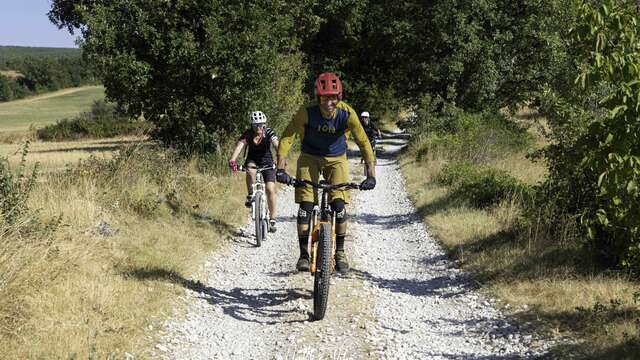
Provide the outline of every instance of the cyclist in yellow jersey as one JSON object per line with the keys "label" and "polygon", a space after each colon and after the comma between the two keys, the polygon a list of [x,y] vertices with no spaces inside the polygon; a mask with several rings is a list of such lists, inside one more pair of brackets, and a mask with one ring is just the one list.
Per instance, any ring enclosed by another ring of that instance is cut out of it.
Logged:
{"label": "cyclist in yellow jersey", "polygon": [[[346,139],[350,135],[360,148],[367,165],[367,176],[360,186],[361,190],[372,190],[376,184],[373,152],[365,132],[356,113],[349,105],[342,101],[342,83],[335,73],[321,73],[315,81],[316,102],[301,107],[286,128],[280,140],[277,155],[277,182],[291,184],[292,178],[285,172],[286,158],[296,136],[301,140],[301,154],[297,163],[296,178],[318,182],[321,173],[330,184],[337,184],[349,181],[348,161],[346,156],[347,146]],[[309,255],[307,250],[310,219],[314,204],[318,203],[318,191],[307,186],[295,188],[295,202],[300,205],[297,217],[297,228],[300,250],[300,257],[296,265],[298,271],[307,271],[309,267]],[[349,200],[348,190],[334,190],[329,195],[329,202],[336,215],[336,269],[344,274],[350,268],[344,249],[344,242],[347,227],[345,205]]]}

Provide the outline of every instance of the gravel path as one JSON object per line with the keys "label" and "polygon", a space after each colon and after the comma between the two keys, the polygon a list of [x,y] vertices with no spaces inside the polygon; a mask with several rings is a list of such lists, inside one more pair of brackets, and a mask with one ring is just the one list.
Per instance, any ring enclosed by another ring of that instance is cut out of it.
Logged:
{"label": "gravel path", "polygon": [[[377,169],[378,186],[371,192],[353,192],[353,202],[349,205],[350,227],[346,245],[353,270],[346,276],[333,276],[327,315],[323,321],[311,322],[313,278],[307,273],[299,274],[293,271],[298,254],[295,226],[295,207],[292,188],[282,188],[279,197],[279,228],[260,248],[254,248],[251,222],[221,250],[213,254],[200,273],[185,281],[187,314],[165,321],[162,341],[157,345],[153,356],[171,359],[323,359],[418,358],[441,359],[497,359],[539,357],[551,345],[513,324],[493,306],[493,300],[485,298],[474,290],[468,278],[429,235],[407,196],[397,162],[391,155],[406,141],[400,133],[385,138]],[[354,171],[361,169],[356,160],[351,160]]]}

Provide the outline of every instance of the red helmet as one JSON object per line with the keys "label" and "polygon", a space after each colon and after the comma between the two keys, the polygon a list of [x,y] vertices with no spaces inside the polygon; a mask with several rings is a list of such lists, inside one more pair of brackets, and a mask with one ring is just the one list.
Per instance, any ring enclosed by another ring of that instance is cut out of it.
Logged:
{"label": "red helmet", "polygon": [[315,96],[326,95],[337,95],[340,100],[342,97],[342,85],[340,80],[335,73],[328,72],[326,73],[321,73],[317,78],[315,82]]}

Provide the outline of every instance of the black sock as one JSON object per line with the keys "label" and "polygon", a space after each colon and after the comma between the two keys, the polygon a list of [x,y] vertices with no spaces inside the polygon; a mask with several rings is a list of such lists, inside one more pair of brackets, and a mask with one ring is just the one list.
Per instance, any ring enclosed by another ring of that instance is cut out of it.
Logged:
{"label": "black sock", "polygon": [[345,234],[341,234],[341,235],[336,234],[336,251],[344,251],[344,248]]}
{"label": "black sock", "polygon": [[309,255],[307,247],[308,243],[308,233],[307,235],[301,236],[299,237],[300,257],[310,258],[309,257]]}

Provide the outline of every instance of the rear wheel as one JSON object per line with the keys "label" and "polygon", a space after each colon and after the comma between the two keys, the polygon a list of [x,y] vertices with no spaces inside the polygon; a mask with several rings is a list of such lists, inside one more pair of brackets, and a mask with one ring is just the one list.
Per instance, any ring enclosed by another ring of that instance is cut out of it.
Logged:
{"label": "rear wheel", "polygon": [[264,229],[263,222],[263,211],[262,207],[265,205],[262,202],[262,198],[259,194],[255,194],[254,201],[255,201],[254,205],[255,213],[255,228],[256,242],[256,246],[260,247],[265,235]]}
{"label": "rear wheel", "polygon": [[323,319],[325,314],[328,300],[331,272],[331,257],[332,247],[331,224],[323,223],[320,227],[318,235],[318,239],[316,261],[316,270],[314,276],[314,317],[317,321]]}

